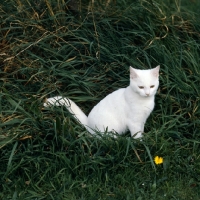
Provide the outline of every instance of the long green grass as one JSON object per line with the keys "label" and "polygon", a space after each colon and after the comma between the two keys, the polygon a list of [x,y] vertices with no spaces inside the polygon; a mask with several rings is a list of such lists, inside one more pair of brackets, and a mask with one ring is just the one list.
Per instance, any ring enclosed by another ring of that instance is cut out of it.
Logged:
{"label": "long green grass", "polygon": [[[167,0],[155,0],[93,1],[39,0],[35,1],[25,0],[3,0],[0,4],[0,148],[0,199],[23,200],[27,199],[106,200],[164,200],[174,199],[185,200],[191,199],[196,200],[200,199],[200,66],[200,47],[199,2],[195,1]],[[141,69],[146,69],[161,65],[160,84],[159,90],[156,96],[156,106],[146,124],[143,140],[134,140],[128,133],[115,139],[108,134],[92,138],[83,127],[77,123],[64,107],[43,108],[44,99],[58,94],[71,98],[88,114],[92,107],[108,94],[119,88],[126,87],[129,83],[129,65]],[[154,156],[162,156],[165,162],[159,166],[154,163]]]}

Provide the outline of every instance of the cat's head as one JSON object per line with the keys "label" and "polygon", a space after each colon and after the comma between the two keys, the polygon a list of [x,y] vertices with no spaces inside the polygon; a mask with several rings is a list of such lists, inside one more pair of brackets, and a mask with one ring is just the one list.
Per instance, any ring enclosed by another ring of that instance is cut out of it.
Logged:
{"label": "cat's head", "polygon": [[157,91],[159,84],[159,72],[160,66],[154,67],[156,68],[145,70],[141,70],[130,67],[130,85],[133,90],[141,96],[143,97],[147,97],[155,95]]}

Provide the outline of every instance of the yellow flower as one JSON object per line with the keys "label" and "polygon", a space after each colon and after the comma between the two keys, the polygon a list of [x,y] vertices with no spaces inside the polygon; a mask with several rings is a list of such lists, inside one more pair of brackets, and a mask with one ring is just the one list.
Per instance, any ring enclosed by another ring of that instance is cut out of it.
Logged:
{"label": "yellow flower", "polygon": [[155,164],[158,164],[156,165],[161,164],[163,163],[163,158],[158,156],[157,155],[154,159]]}

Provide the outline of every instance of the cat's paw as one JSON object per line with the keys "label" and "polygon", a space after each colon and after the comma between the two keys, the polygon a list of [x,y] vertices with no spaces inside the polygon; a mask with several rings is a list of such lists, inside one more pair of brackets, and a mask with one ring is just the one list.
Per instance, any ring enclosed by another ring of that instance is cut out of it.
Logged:
{"label": "cat's paw", "polygon": [[135,139],[141,139],[143,137],[142,132],[143,131],[139,131],[133,134],[131,132],[131,136]]}

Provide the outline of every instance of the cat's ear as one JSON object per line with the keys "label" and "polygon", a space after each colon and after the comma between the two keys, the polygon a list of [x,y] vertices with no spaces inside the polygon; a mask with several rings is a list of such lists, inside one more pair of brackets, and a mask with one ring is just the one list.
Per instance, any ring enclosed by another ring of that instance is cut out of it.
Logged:
{"label": "cat's ear", "polygon": [[130,66],[130,78],[133,79],[137,78],[138,76],[135,70],[135,69]]}
{"label": "cat's ear", "polygon": [[159,64],[156,68],[152,69],[152,72],[155,77],[158,77],[159,75],[160,66]]}

